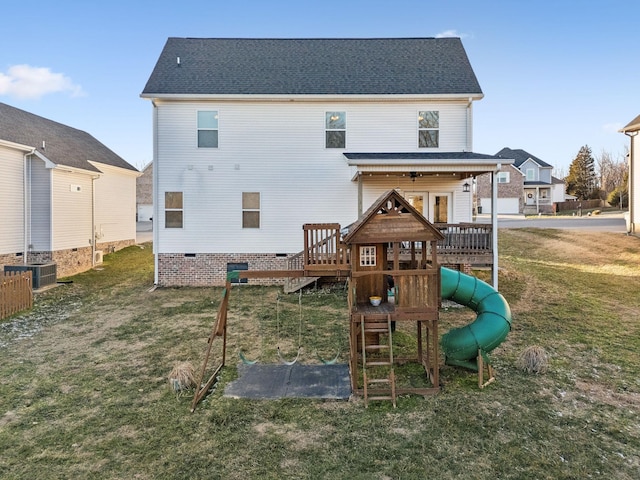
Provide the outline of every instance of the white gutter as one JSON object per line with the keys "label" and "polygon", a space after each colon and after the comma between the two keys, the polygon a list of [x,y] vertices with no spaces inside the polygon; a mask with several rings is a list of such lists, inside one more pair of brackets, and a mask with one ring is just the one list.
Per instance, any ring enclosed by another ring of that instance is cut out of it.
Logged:
{"label": "white gutter", "polygon": [[483,98],[484,94],[429,94],[360,94],[303,94],[299,95],[277,94],[158,94],[151,93],[147,94],[143,93],[139,96],[144,99],[149,99],[153,101],[172,100],[194,100],[198,101],[207,100],[217,101],[252,102],[260,101],[269,102],[293,102],[297,101],[304,102],[328,102],[332,101],[369,102],[373,101],[378,102],[392,101],[397,102],[409,102],[431,100],[460,102],[471,99],[478,100]]}

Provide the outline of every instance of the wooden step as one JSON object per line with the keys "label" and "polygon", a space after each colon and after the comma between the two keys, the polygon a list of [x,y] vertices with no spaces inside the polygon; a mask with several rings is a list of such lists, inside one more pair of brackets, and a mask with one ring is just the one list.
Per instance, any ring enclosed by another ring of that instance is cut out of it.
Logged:
{"label": "wooden step", "polygon": [[377,345],[366,345],[365,347],[367,351],[377,351],[390,348],[389,345],[379,345],[375,344]]}
{"label": "wooden step", "polygon": [[371,384],[387,384],[391,383],[391,380],[388,378],[379,378],[375,379],[368,379],[368,383]]}
{"label": "wooden step", "polygon": [[376,401],[376,400],[380,401],[384,400],[385,401],[392,400],[393,402],[394,398],[393,396],[368,396],[368,400],[371,401],[371,400]]}
{"label": "wooden step", "polygon": [[381,333],[386,334],[388,333],[388,329],[386,328],[365,328],[364,332],[367,333]]}
{"label": "wooden step", "polygon": [[367,361],[366,364],[366,366],[390,366],[393,364],[389,361]]}

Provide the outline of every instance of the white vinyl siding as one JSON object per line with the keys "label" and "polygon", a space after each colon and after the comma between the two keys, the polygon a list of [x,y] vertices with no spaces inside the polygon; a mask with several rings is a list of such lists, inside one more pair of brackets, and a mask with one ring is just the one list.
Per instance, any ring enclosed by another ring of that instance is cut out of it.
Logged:
{"label": "white vinyl siding", "polygon": [[95,162],[91,162],[103,173],[95,181],[95,225],[98,243],[128,240],[135,240],[136,236],[136,184],[137,172]]}
{"label": "white vinyl siding", "polygon": [[72,173],[66,171],[54,170],[52,195],[53,205],[52,217],[53,221],[53,250],[62,250],[90,246],[92,239],[92,192],[91,177],[88,175]]}
{"label": "white vinyl siding", "polygon": [[[342,149],[325,149],[325,113],[332,111],[346,112],[348,120],[348,150],[355,152],[419,152],[416,139],[416,111],[438,110],[440,123],[439,148],[429,151],[462,151],[468,148],[467,102],[410,102],[402,103],[368,102],[337,103],[325,102],[174,102],[156,99],[157,143],[155,161],[159,173],[155,192],[184,191],[185,217],[183,229],[164,229],[163,217],[157,218],[158,238],[154,248],[157,253],[189,252],[194,253],[263,253],[298,252],[303,248],[301,227],[304,223],[337,222],[347,226],[358,218],[358,188],[353,179],[357,169],[348,166]],[[198,149],[196,138],[197,110],[216,110],[224,121],[224,128],[219,131],[219,149]],[[260,229],[242,229],[242,206],[238,196],[243,192],[261,192]],[[450,190],[461,189],[454,194],[454,219],[462,187],[452,183]],[[365,191],[364,209],[379,196]],[[157,192],[156,199],[161,210],[163,201]],[[382,191],[397,186],[388,182]]]}
{"label": "white vinyl siding", "polygon": [[0,176],[0,205],[2,205],[2,218],[0,230],[0,254],[11,254],[24,251],[24,226],[25,222],[24,215],[24,167],[23,152],[15,149],[0,146],[0,165],[2,169]]}
{"label": "white vinyl siding", "polygon": [[29,222],[30,227],[29,242],[33,251],[52,251],[52,196],[51,192],[52,178],[52,170],[46,168],[43,161],[33,157],[29,162],[30,196],[31,200]]}

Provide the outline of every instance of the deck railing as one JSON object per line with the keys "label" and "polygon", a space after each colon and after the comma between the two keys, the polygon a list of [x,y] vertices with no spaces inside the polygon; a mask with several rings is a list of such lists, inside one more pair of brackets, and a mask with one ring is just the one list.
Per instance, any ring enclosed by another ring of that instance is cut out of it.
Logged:
{"label": "deck railing", "polygon": [[326,224],[306,224],[303,226],[304,234],[304,269],[309,270],[317,269],[325,271],[327,266],[336,267],[345,267],[349,264],[348,249],[341,241],[340,224],[328,223]]}
{"label": "deck railing", "polygon": [[465,223],[459,224],[443,224],[439,223],[433,225],[446,237],[437,243],[438,254],[450,253],[463,254],[467,253],[476,254],[480,252],[491,253],[493,249],[492,242],[492,226],[484,224]]}

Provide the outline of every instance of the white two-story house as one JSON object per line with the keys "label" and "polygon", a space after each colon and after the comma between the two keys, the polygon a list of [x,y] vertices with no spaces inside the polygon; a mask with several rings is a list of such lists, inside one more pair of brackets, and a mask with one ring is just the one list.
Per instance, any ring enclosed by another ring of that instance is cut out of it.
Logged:
{"label": "white two-story house", "polygon": [[473,152],[473,102],[484,96],[459,38],[316,39],[233,39],[169,38],[141,95],[153,105],[154,242],[156,283],[160,285],[222,285],[228,269],[286,269],[286,260],[303,249],[302,224],[335,222],[345,226],[354,222],[385,191],[396,188],[429,220],[439,225],[472,222],[472,194],[470,188],[474,175],[497,171],[512,160]]}
{"label": "white two-story house", "polygon": [[[503,165],[497,176],[498,188],[498,196],[496,204],[498,214],[527,214],[552,213],[554,203],[565,201],[565,189],[564,182],[552,176],[553,166],[545,162],[539,158],[521,149],[512,149],[505,147],[496,154],[497,157],[514,160],[512,164]],[[477,180],[477,187],[476,191],[479,213],[492,213],[492,198],[491,177],[487,175],[480,175]]]}

